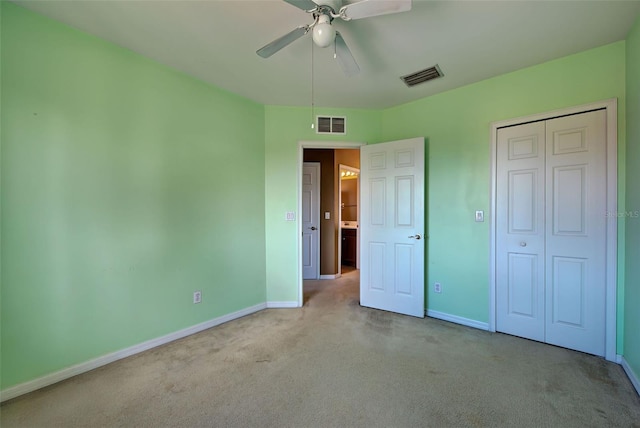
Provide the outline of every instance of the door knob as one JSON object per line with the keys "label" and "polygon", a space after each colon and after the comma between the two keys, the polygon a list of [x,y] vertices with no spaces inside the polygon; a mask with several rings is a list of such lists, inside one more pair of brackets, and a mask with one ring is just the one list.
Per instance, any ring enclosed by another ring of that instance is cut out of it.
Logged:
{"label": "door knob", "polygon": [[408,238],[419,240],[421,239],[421,235],[419,234],[414,235],[408,236]]}
{"label": "door knob", "polygon": [[520,242],[520,246],[522,247],[526,247],[527,243],[523,241],[524,242]]}
{"label": "door knob", "polygon": [[311,229],[313,231],[317,230],[318,229],[314,226],[308,228]]}

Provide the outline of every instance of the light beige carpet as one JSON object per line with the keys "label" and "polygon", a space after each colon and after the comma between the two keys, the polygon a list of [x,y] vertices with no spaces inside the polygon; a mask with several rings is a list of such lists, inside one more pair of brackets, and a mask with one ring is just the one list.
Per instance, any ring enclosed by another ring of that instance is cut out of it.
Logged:
{"label": "light beige carpet", "polygon": [[0,409],[1,427],[365,427],[602,427],[640,427],[640,400],[620,366],[592,356],[501,334],[494,334],[433,319],[418,319],[360,307],[358,301],[357,270],[335,281],[316,281],[305,283],[305,308],[297,309],[266,310],[126,359],[5,403]]}

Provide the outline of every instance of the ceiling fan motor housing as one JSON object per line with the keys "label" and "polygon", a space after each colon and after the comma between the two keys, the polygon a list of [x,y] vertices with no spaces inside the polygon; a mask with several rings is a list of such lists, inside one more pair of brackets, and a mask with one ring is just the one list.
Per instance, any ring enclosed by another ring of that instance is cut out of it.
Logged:
{"label": "ceiling fan motor housing", "polygon": [[337,13],[340,9],[342,5],[342,1],[340,0],[314,0],[314,4],[315,3],[320,6],[326,6],[332,9],[334,13]]}

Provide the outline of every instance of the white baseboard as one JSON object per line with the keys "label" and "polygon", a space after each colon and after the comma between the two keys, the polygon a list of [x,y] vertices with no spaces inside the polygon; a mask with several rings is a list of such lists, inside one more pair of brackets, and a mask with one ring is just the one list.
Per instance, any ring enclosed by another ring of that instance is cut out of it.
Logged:
{"label": "white baseboard", "polygon": [[299,307],[298,302],[296,301],[270,301],[266,303],[266,307],[269,308],[295,308]]}
{"label": "white baseboard", "polygon": [[253,313],[266,309],[267,303],[261,303],[190,327],[114,352],[64,369],[24,383],[0,391],[0,403],[19,396],[53,384],[80,374],[119,360],[176,340]]}
{"label": "white baseboard", "polygon": [[629,365],[623,356],[621,359],[621,364],[624,370],[638,394],[640,394],[640,380],[636,374]]}
{"label": "white baseboard", "polygon": [[430,317],[458,324],[487,331],[490,329],[488,323],[478,321],[445,313],[431,310],[427,310],[426,315]]}
{"label": "white baseboard", "polygon": [[341,277],[341,274],[332,274],[330,275],[320,275],[319,278],[321,280],[332,280]]}

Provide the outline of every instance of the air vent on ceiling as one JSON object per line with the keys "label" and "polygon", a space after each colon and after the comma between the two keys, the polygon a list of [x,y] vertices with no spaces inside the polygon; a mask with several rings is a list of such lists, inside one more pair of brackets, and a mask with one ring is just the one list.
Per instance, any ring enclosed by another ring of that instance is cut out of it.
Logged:
{"label": "air vent on ceiling", "polygon": [[405,83],[408,87],[411,87],[427,81],[435,79],[444,76],[438,65],[436,64],[435,66],[401,77],[401,78]]}
{"label": "air vent on ceiling", "polygon": [[317,134],[335,134],[346,135],[346,117],[335,117],[317,116],[316,119],[317,124],[316,129]]}

